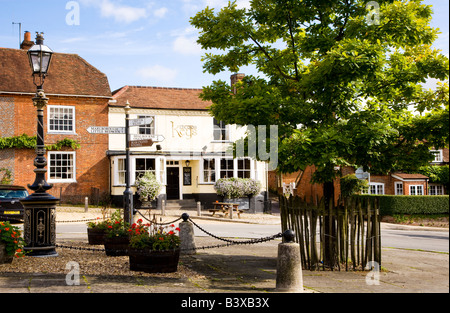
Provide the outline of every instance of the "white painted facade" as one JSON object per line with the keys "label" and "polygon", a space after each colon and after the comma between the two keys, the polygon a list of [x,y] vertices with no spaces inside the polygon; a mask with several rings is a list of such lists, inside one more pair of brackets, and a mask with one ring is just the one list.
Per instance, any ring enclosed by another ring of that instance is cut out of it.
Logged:
{"label": "white painted facade", "polygon": [[[130,120],[150,116],[155,120],[150,125],[131,127],[130,132],[132,138],[140,133],[156,135],[163,135],[164,141],[156,142],[150,147],[144,147],[130,148],[131,153],[130,162],[130,182],[133,187],[137,176],[145,170],[153,171],[164,186],[161,193],[167,195],[167,199],[183,199],[194,198],[198,200],[199,196],[215,194],[214,185],[215,181],[223,177],[241,177],[257,179],[261,182],[262,192],[267,190],[267,164],[250,159],[233,159],[230,147],[234,141],[244,137],[245,133],[245,128],[229,125],[222,128],[214,125],[214,120],[207,110],[185,110],[134,108],[131,102]],[[125,135],[111,134],[109,138],[109,148],[111,180],[111,196],[121,196],[125,188]],[[109,126],[125,126],[125,112],[123,107],[109,106]]]}

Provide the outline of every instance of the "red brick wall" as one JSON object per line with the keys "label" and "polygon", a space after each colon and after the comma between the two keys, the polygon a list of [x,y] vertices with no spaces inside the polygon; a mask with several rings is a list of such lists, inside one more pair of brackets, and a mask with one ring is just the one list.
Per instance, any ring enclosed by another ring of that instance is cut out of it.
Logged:
{"label": "red brick wall", "polygon": [[[99,188],[101,193],[109,193],[109,161],[105,154],[108,148],[108,135],[89,134],[86,130],[89,126],[108,126],[108,99],[97,98],[64,97],[48,96],[50,105],[75,106],[75,134],[47,134],[47,107],[44,110],[45,145],[53,144],[65,138],[77,140],[81,147],[76,150],[76,183],[56,183],[50,193],[59,197],[61,190],[63,199],[78,198],[82,199],[91,194],[91,187]],[[31,136],[36,135],[36,110],[32,103],[31,96],[15,96],[15,128],[14,135],[19,136],[25,133]],[[33,163],[35,156],[35,150],[16,150],[14,184],[25,185],[33,183],[35,175],[33,171],[34,167]],[[62,151],[72,151],[69,147]]]}

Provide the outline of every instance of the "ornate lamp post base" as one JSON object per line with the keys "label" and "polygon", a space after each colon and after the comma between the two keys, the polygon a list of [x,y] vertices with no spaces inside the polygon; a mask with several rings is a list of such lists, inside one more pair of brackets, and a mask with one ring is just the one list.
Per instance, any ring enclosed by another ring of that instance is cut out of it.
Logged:
{"label": "ornate lamp post base", "polygon": [[58,255],[55,249],[56,237],[56,218],[55,209],[59,200],[48,194],[44,197],[36,197],[34,194],[21,201],[24,207],[24,236],[25,244],[24,250],[28,256],[58,256]]}

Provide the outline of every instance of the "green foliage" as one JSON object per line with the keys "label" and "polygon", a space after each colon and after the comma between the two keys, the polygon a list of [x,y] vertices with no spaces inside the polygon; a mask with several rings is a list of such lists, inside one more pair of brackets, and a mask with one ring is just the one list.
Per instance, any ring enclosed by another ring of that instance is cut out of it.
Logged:
{"label": "green foliage", "polygon": [[449,214],[449,195],[437,196],[404,196],[382,195],[356,195],[353,197],[370,198],[378,198],[380,207],[381,215],[387,215],[412,214]]}
{"label": "green foliage", "polygon": [[[0,150],[5,149],[11,148],[20,149],[36,149],[36,136],[31,137],[25,134],[21,135],[22,136],[4,137],[0,138]],[[80,148],[80,144],[76,140],[65,138],[65,139],[58,141],[54,144],[46,146],[46,150],[60,150],[64,147],[68,147],[75,150]]]}
{"label": "green foliage", "polygon": [[[439,31],[431,27],[432,8],[421,1],[402,1],[380,0],[380,25],[367,25],[366,1],[355,0],[341,1],[253,0],[249,9],[239,9],[234,1],[217,12],[208,7],[191,18],[191,24],[200,30],[198,42],[207,52],[203,58],[205,72],[215,74],[225,71],[237,72],[244,66],[253,66],[261,76],[247,76],[233,88],[225,81],[216,81],[204,89],[201,97],[212,102],[210,111],[218,119],[230,124],[249,125],[277,125],[279,132],[279,171],[284,173],[302,170],[311,165],[317,168],[313,178],[315,182],[328,182],[341,174],[334,168],[350,165],[357,166],[381,174],[400,169],[414,170],[427,164],[434,157],[429,150],[435,147],[443,148],[449,145],[449,126],[448,83],[442,83],[434,90],[427,90],[422,85],[427,79],[448,80],[449,64],[447,57],[431,47]],[[420,115],[413,115],[407,107],[414,108]]]}
{"label": "green foliage", "polygon": [[106,235],[108,238],[123,237],[128,237],[129,233],[128,231],[129,227],[129,224],[125,222],[121,215],[121,211],[118,209],[112,214],[111,218],[107,221],[106,230]]}
{"label": "green foliage", "polygon": [[6,168],[0,168],[0,175],[3,171],[4,172],[3,176],[0,176],[1,177],[0,182],[0,184],[7,185],[11,184],[12,180],[12,174],[10,170]]}
{"label": "green foliage", "polygon": [[52,151],[56,150],[60,150],[64,147],[68,147],[74,150],[80,148],[80,144],[75,140],[66,138],[56,142],[55,144],[46,146],[46,149]]}
{"label": "green foliage", "polygon": [[137,249],[146,249],[156,251],[166,251],[175,249],[179,247],[181,242],[179,237],[176,232],[180,232],[180,228],[175,228],[175,225],[171,225],[166,227],[158,227],[154,224],[143,224],[142,218],[137,221],[137,223],[132,224],[129,230],[130,238],[130,247]]}
{"label": "green foliage", "polygon": [[429,182],[432,183],[440,184],[445,185],[448,189],[450,184],[449,183],[449,165],[441,165],[443,166],[435,165],[428,165],[430,166],[425,166],[420,168],[417,172],[424,175],[429,177]]}
{"label": "green foliage", "polygon": [[356,194],[360,193],[363,187],[368,187],[368,183],[367,180],[362,180],[357,178],[355,174],[348,174],[350,175],[343,176],[340,180],[341,196],[345,198],[353,195]]}
{"label": "green foliage", "polygon": [[11,148],[22,149],[34,149],[36,146],[36,136],[31,137],[25,134],[24,134],[20,136],[8,137],[4,137],[0,138],[0,150],[5,149]]}
{"label": "green foliage", "polygon": [[13,226],[7,221],[5,222],[0,222],[0,241],[6,244],[6,253],[11,256],[22,257],[25,255],[23,248],[24,244],[25,244],[24,240],[21,236],[21,231],[19,227]]}

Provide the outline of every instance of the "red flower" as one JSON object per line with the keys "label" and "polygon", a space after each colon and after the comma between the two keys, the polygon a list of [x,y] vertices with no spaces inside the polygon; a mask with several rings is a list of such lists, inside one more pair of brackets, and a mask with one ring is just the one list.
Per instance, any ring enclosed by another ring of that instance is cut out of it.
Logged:
{"label": "red flower", "polygon": [[176,231],[180,232],[180,228],[178,227],[177,226]]}
{"label": "red flower", "polygon": [[171,231],[167,234],[172,235],[174,235],[174,233],[175,232]]}
{"label": "red flower", "polygon": [[107,227],[110,229],[114,228],[110,225]]}

